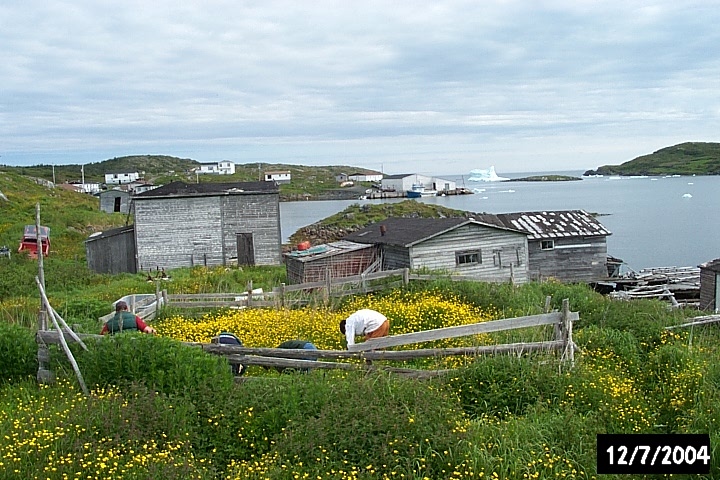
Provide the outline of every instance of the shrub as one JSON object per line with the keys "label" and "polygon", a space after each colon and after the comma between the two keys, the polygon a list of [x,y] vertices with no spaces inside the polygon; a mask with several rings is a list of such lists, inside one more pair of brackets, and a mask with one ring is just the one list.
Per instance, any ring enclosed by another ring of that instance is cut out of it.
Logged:
{"label": "shrub", "polygon": [[191,348],[171,339],[138,333],[124,333],[112,336],[109,335],[94,343],[88,344],[89,351],[80,351],[77,355],[78,364],[88,385],[98,385],[102,386],[138,382],[168,395],[190,395],[207,387],[217,390],[229,390],[233,381],[227,361],[223,358],[211,355],[197,348]]}
{"label": "shrub", "polygon": [[37,344],[32,330],[15,324],[8,324],[4,322],[0,322],[0,381],[9,380],[16,380],[34,376],[37,372],[38,367],[37,354]]}

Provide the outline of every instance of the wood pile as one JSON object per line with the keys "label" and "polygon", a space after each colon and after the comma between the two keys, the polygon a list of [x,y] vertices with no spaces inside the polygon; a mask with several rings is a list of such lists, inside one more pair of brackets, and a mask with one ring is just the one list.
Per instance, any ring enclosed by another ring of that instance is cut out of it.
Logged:
{"label": "wood pile", "polygon": [[617,290],[611,293],[610,297],[624,299],[653,298],[669,301],[674,307],[683,306],[691,306],[698,303],[700,288],[700,269],[696,267],[660,267],[644,269],[637,272],[632,272],[621,278],[616,279]]}

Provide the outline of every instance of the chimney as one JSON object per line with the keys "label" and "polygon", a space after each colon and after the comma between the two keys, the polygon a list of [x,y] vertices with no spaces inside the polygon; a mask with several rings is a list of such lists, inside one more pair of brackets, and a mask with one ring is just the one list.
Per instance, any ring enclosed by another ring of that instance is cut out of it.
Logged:
{"label": "chimney", "polygon": [[385,236],[387,229],[386,225],[380,225],[380,232],[381,236]]}

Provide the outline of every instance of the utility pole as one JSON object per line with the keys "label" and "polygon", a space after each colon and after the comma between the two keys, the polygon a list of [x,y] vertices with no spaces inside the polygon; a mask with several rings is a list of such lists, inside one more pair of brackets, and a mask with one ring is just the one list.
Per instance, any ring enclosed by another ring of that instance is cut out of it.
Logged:
{"label": "utility pole", "polygon": [[55,166],[53,163],[52,167],[53,177],[53,184],[56,184],[55,170]]}

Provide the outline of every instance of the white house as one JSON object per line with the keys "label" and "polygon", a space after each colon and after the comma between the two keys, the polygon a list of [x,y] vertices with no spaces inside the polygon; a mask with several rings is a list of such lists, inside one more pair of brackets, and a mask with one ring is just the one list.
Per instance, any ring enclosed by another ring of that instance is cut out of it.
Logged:
{"label": "white house", "polygon": [[291,171],[268,171],[264,173],[264,181],[273,181],[278,184],[287,184],[291,183]]}
{"label": "white house", "polygon": [[235,166],[234,162],[225,160],[227,161],[215,162],[201,163],[199,169],[195,172],[201,174],[210,174],[227,175],[231,175],[235,173]]}
{"label": "white house", "polygon": [[105,173],[105,184],[124,184],[136,181],[141,177],[137,171],[129,172],[118,171],[116,172],[109,172]]}
{"label": "white house", "polygon": [[351,180],[357,182],[379,182],[383,179],[383,174],[379,173],[354,173],[348,176],[348,180]]}

